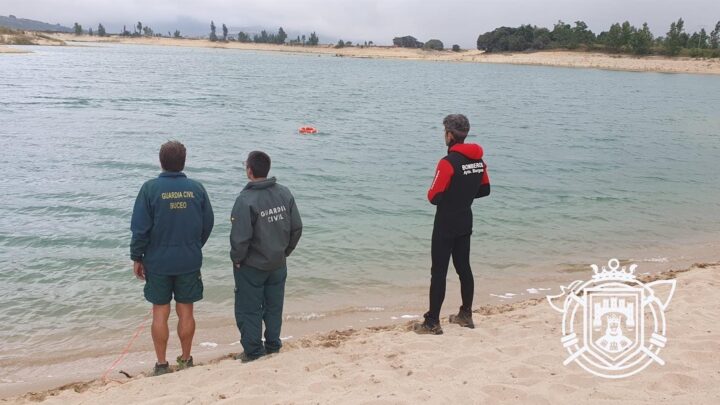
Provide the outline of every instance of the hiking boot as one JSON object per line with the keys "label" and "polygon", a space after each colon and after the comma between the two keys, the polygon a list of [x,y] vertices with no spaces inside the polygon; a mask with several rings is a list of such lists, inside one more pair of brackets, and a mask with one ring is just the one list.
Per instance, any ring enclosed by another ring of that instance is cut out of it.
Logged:
{"label": "hiking boot", "polygon": [[440,335],[444,333],[439,323],[430,323],[426,320],[421,323],[415,323],[413,328],[415,333],[419,334],[423,334]]}
{"label": "hiking boot", "polygon": [[165,362],[164,364],[160,364],[156,363],[153,370],[153,376],[159,376],[165,374],[172,372],[171,371],[169,367],[169,363]]}
{"label": "hiking boot", "polygon": [[177,370],[181,370],[189,368],[194,366],[193,359],[191,355],[187,360],[182,360],[182,356],[178,356],[176,360],[177,362]]}
{"label": "hiking boot", "polygon": [[474,330],[474,323],[472,317],[472,311],[463,309],[461,306],[457,315],[449,315],[449,322],[460,325],[462,327],[466,327]]}
{"label": "hiking boot", "polygon": [[242,363],[246,363],[254,361],[262,357],[262,355],[258,356],[250,356],[248,355],[244,352],[241,353],[234,356],[235,361],[236,360],[240,360]]}

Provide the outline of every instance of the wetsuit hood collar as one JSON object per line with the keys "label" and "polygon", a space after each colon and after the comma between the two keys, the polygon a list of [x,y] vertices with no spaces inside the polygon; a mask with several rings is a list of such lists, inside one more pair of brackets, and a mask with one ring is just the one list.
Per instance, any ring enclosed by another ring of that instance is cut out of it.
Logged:
{"label": "wetsuit hood collar", "polygon": [[452,146],[449,150],[449,152],[456,152],[461,154],[470,159],[475,160],[480,160],[483,156],[483,149],[480,145],[472,143],[465,143],[461,144],[456,144]]}

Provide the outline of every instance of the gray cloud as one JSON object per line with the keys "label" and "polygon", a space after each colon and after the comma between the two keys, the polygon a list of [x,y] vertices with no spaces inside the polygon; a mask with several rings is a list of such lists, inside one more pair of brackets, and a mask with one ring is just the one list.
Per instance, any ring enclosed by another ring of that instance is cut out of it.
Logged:
{"label": "gray cloud", "polygon": [[86,26],[94,26],[101,21],[112,31],[118,31],[123,24],[132,25],[139,20],[163,31],[175,29],[174,24],[186,24],[192,20],[199,31],[213,19],[218,25],[224,23],[232,27],[261,26],[271,28],[282,26],[289,31],[308,32],[312,30],[328,35],[353,40],[372,40],[379,43],[388,43],[394,36],[411,34],[422,40],[437,38],[448,44],[458,43],[466,47],[472,47],[478,34],[502,25],[515,26],[525,23],[551,27],[558,19],[568,22],[583,20],[597,33],[608,28],[612,22],[628,20],[636,26],[647,21],[655,35],[664,35],[671,21],[684,17],[687,31],[699,30],[701,25],[711,29],[720,17],[720,3],[716,0],[694,0],[682,2],[667,0],[543,0],[451,0],[431,2],[416,0],[169,0],[1,0],[0,15],[13,14],[20,17],[70,25],[76,21]]}

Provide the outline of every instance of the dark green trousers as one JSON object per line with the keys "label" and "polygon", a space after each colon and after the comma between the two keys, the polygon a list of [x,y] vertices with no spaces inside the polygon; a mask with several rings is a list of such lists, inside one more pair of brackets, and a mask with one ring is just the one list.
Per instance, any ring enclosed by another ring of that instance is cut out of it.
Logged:
{"label": "dark green trousers", "polygon": [[[287,276],[287,267],[272,271],[263,271],[246,265],[239,268],[234,268],[235,290],[235,314],[237,326],[241,335],[241,343],[247,356],[252,357],[259,357],[269,352],[278,352],[282,345],[280,338],[285,284]],[[265,325],[265,341],[263,346],[262,338],[262,325],[263,321]]]}

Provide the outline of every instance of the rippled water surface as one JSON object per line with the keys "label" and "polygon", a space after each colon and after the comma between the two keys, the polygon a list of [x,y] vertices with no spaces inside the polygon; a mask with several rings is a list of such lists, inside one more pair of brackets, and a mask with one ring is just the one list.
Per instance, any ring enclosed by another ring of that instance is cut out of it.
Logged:
{"label": "rippled water surface", "polygon": [[[261,149],[273,156],[273,174],[294,192],[305,223],[304,237],[290,264],[289,299],[322,309],[343,306],[327,297],[353,296],[368,291],[384,294],[427,283],[433,207],[424,200],[437,161],[444,153],[441,120],[447,113],[464,112],[472,122],[472,140],[483,143],[494,191],[475,205],[474,270],[481,275],[515,277],[549,267],[716,238],[720,227],[720,192],[716,161],[720,153],[720,77],[648,74],[535,67],[352,59],[203,49],[164,48],[145,46],[101,47],[33,48],[34,54],[0,56],[0,278],[0,364],[35,352],[74,352],[91,342],[97,343],[135,323],[148,307],[141,296],[141,285],[131,277],[128,254],[129,224],[133,200],[142,183],[158,174],[157,150],[168,139],[180,139],[188,148],[187,174],[205,184],[215,208],[217,224],[205,250],[205,312],[231,317],[232,283],[228,254],[229,214],[235,197],[245,182],[242,163],[249,150]],[[315,125],[321,132],[313,137],[297,135],[298,126]]]}

